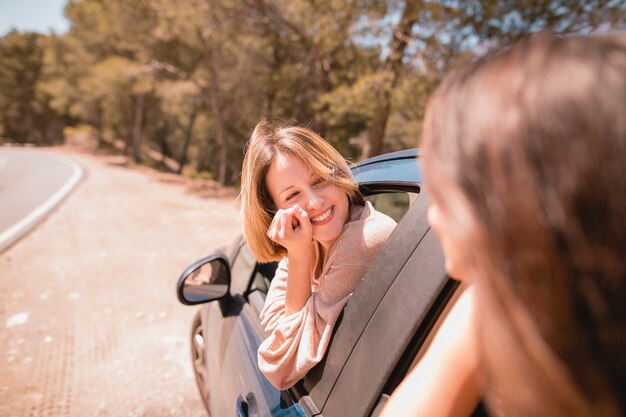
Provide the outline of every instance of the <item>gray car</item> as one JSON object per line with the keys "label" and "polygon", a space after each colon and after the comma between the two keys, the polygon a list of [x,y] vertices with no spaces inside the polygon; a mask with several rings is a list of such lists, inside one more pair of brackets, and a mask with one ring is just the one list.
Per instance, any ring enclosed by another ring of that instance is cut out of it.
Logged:
{"label": "gray car", "polygon": [[[393,391],[419,359],[458,291],[458,283],[445,274],[443,254],[436,236],[427,223],[428,199],[421,186],[422,182],[418,150],[408,150],[380,156],[358,163],[351,168],[364,195],[375,207],[398,221],[398,225],[350,299],[333,333],[333,337],[324,359],[293,387],[284,391],[274,388],[259,371],[257,364],[257,348],[267,336],[258,318],[277,264],[258,264],[240,235],[229,247],[198,261],[186,269],[178,281],[177,292],[180,302],[189,305],[202,304],[192,324],[191,335],[191,355],[199,391],[212,417],[243,416],[272,417],[296,416],[353,417],[376,416]],[[480,406],[475,415],[484,413]]]}

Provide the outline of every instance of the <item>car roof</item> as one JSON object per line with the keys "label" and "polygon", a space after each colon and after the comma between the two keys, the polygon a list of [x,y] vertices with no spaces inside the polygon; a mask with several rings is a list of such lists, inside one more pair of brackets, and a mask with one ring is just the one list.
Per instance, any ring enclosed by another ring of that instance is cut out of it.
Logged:
{"label": "car roof", "polygon": [[411,149],[388,153],[372,157],[354,164],[355,167],[377,163],[384,161],[391,161],[407,159],[415,159],[420,156],[420,150],[416,148]]}
{"label": "car roof", "polygon": [[374,157],[354,164],[351,168],[355,179],[359,184],[362,192],[366,195],[384,191],[407,191],[409,192],[419,190],[423,181],[421,170],[420,151],[417,149],[410,149],[386,154]]}

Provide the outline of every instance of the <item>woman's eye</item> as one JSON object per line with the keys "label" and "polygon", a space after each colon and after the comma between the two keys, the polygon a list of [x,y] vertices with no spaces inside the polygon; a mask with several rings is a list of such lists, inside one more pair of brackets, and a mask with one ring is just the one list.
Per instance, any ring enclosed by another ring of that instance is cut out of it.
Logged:
{"label": "woman's eye", "polygon": [[316,179],[313,183],[313,186],[317,186],[318,185],[323,184],[326,182],[321,178]]}
{"label": "woman's eye", "polygon": [[297,196],[298,192],[294,192],[290,194],[286,197],[286,201],[290,201],[292,199]]}

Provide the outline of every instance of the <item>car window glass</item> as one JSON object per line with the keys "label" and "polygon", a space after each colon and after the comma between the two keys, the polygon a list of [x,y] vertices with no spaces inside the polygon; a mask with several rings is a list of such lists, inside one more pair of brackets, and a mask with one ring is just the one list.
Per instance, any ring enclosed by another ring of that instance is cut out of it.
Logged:
{"label": "car window glass", "polygon": [[228,259],[232,261],[237,254],[237,253],[243,242],[243,236],[240,236],[240,237],[236,239],[226,248],[225,249],[225,253],[228,258]]}
{"label": "car window glass", "polygon": [[250,292],[257,290],[265,294],[269,291],[270,279],[257,271],[254,276],[250,289]]}
{"label": "car window glass", "polygon": [[416,193],[398,192],[393,193],[383,193],[364,197],[366,200],[371,202],[374,207],[377,210],[393,218],[396,222],[400,221],[417,195]]}
{"label": "car window glass", "polygon": [[271,280],[272,280],[275,274],[278,264],[277,262],[271,262],[267,263],[261,263],[257,264],[257,268],[249,289],[249,293],[257,290],[265,294],[268,292]]}
{"label": "car window glass", "polygon": [[231,267],[231,293],[244,293],[248,287],[254,269],[256,265],[256,260],[246,245],[244,243],[241,247]]}

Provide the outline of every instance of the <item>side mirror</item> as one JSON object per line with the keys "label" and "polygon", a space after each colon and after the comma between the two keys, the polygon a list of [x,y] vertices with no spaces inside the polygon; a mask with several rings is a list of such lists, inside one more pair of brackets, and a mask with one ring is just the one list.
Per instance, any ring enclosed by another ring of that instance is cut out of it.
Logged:
{"label": "side mirror", "polygon": [[215,252],[209,256],[201,259],[192,264],[183,272],[178,281],[177,286],[177,295],[180,302],[186,305],[192,305],[204,303],[216,300],[224,297],[229,292],[230,276],[231,275],[229,262],[226,256],[220,252]]}

